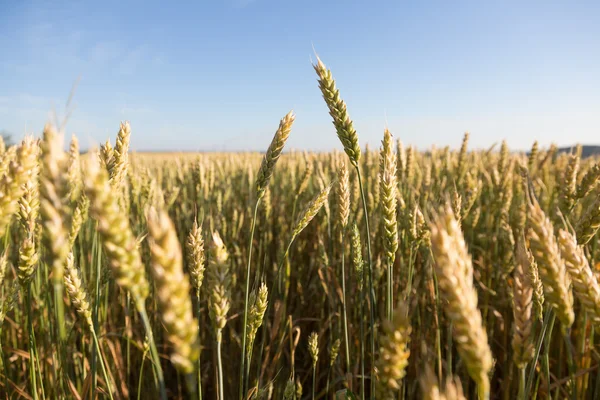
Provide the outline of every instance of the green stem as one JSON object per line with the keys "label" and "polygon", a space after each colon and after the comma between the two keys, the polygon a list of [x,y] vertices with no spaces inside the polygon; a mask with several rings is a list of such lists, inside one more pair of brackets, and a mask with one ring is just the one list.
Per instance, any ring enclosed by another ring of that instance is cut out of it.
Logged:
{"label": "green stem", "polygon": [[246,357],[246,366],[244,382],[244,387],[248,387],[250,370],[251,368],[251,363],[253,347],[253,343],[249,343],[248,354]]}
{"label": "green stem", "polygon": [[[95,294],[95,301],[94,301],[92,317],[93,322],[92,329],[95,331],[99,329],[99,308],[101,303],[100,299],[101,297],[100,286],[102,250],[99,244],[97,232],[93,239],[93,251],[95,251]],[[97,354],[96,347],[92,347],[91,365],[90,365],[92,373],[92,393],[95,393],[96,382]]]}
{"label": "green stem", "polygon": [[113,392],[109,377],[107,373],[104,360],[101,351],[98,339],[94,329],[91,326],[91,332],[95,345],[98,356],[103,374],[107,386],[107,390],[109,394],[110,399],[113,400],[113,396],[112,394]]}
{"label": "green stem", "polygon": [[[198,365],[197,369],[198,379],[198,400],[202,400],[202,381],[201,360],[201,356],[202,354],[201,351],[198,357]],[[199,324],[201,321],[201,316],[200,295],[200,289],[198,288],[196,293],[197,297],[198,305],[198,313],[197,317]],[[200,331],[200,326],[199,328],[199,333]]]}
{"label": "green stem", "polygon": [[553,329],[555,321],[555,312],[552,313],[553,318],[551,318],[549,326],[547,335],[544,342],[544,355],[543,355],[546,378],[547,390],[550,394],[550,381],[551,383],[550,368],[549,355],[551,342],[552,338]]}
{"label": "green stem", "polygon": [[[439,289],[437,275],[434,269],[432,273],[434,284],[435,306],[436,330],[436,343],[437,351],[438,377],[442,377],[442,361],[441,338],[441,329],[440,325],[441,319],[440,304]],[[432,254],[429,255],[432,257]]]}
{"label": "green stem", "polygon": [[312,383],[312,400],[316,399],[315,398],[315,392],[316,374],[316,365],[313,365]]}
{"label": "green stem", "polygon": [[[537,341],[533,361],[530,367],[529,372],[525,394],[527,396],[528,396],[532,388],[534,376],[535,376],[535,370],[541,350],[542,344],[549,326],[553,327],[555,315],[550,308],[546,312],[544,318],[541,331]],[[550,328],[551,333],[552,328]]]}
{"label": "green stem", "polygon": [[374,375],[375,357],[375,324],[374,311],[376,307],[375,300],[375,296],[373,286],[372,257],[371,246],[371,240],[367,205],[365,197],[360,168],[356,164],[356,168],[359,184],[364,213],[364,219],[366,227],[367,237],[368,262],[367,267],[368,267],[369,287],[370,311],[371,344],[371,394],[375,393],[374,392],[375,379],[373,379]]}
{"label": "green stem", "polygon": [[27,286],[27,312],[28,324],[29,336],[30,370],[30,376],[33,394],[33,398],[36,400],[38,399],[38,394],[36,377],[35,352],[35,343],[33,325],[32,319],[31,296],[31,282]]}
{"label": "green stem", "polygon": [[[292,245],[296,237],[295,235],[292,235],[284,254],[277,266],[277,271],[270,285],[268,293],[268,297],[267,308],[265,312],[265,319],[267,315],[268,316],[272,306],[273,301],[272,300],[273,296],[275,296],[274,290],[277,286],[276,285],[279,279],[282,267],[288,255]],[[259,380],[262,362],[263,354],[267,332],[265,325],[261,341],[261,346],[260,351],[258,355],[259,359],[257,366],[257,374]]]}
{"label": "green stem", "polygon": [[453,322],[450,320],[448,324],[447,337],[447,356],[446,354],[447,361],[446,359],[448,371],[449,376],[452,376],[453,372],[453,338],[452,340],[453,334],[452,335],[453,329]]}
{"label": "green stem", "polygon": [[56,316],[58,325],[59,336],[62,342],[64,342],[66,338],[66,330],[64,320],[64,303],[62,295],[63,295],[63,286],[62,282],[54,282],[54,292],[56,311]]}
{"label": "green stem", "polygon": [[[223,374],[222,364],[221,347],[221,340],[217,338],[217,351],[218,373],[218,393],[219,395],[218,400],[224,400]],[[220,329],[216,336],[220,336],[221,334]]]}
{"label": "green stem", "polygon": [[140,400],[141,398],[141,394],[142,390],[141,390],[143,378],[143,370],[145,361],[147,353],[147,351],[144,351],[143,353],[139,376],[138,383],[138,391],[137,400]]}
{"label": "green stem", "polygon": [[361,287],[358,302],[359,300],[360,328],[360,348],[361,356],[360,360],[361,374],[361,387],[360,391],[361,395],[361,400],[365,400],[365,357],[364,334],[364,311],[363,290]]}
{"label": "green stem", "polygon": [[342,283],[342,308],[343,318],[344,340],[345,350],[346,372],[347,373],[351,367],[350,360],[349,345],[348,324],[347,317],[346,294],[345,262],[345,251],[344,242],[345,236],[342,230],[342,237],[341,241],[342,245],[341,273]]}
{"label": "green stem", "polygon": [[[9,381],[8,372],[8,366],[6,358],[3,350],[3,346],[0,346],[0,359],[2,363],[1,365],[4,372],[3,375],[4,385],[5,389],[9,387],[8,379]],[[0,324],[0,337],[2,334],[2,324]]]}
{"label": "green stem", "polygon": [[521,400],[525,400],[526,398],[525,392],[526,380],[526,366],[519,368],[519,384],[518,399]]}
{"label": "green stem", "polygon": [[413,257],[413,247],[411,243],[409,250],[409,262],[408,271],[407,284],[406,297],[405,301],[408,301],[408,296],[409,298],[411,291],[412,293],[412,286],[414,271],[414,258],[417,258],[415,253],[415,257]]}
{"label": "green stem", "polygon": [[57,377],[59,384],[60,390],[62,393],[66,393],[64,386],[64,378],[66,363],[65,364],[66,355],[65,351],[66,331],[64,316],[63,286],[62,281],[58,280],[53,283],[53,289],[55,308],[55,312],[58,334],[58,342],[59,350],[57,353],[57,364],[58,362],[57,371]]}
{"label": "green stem", "polygon": [[390,258],[388,261],[387,275],[386,298],[386,312],[388,320],[392,320],[393,298],[393,262]]}
{"label": "green stem", "polygon": [[331,365],[329,369],[328,369],[326,385],[326,396],[328,396],[329,395],[330,387],[331,369],[333,368],[333,365]]}
{"label": "green stem", "polygon": [[571,376],[572,390],[572,399],[576,400],[578,397],[577,392],[576,369],[576,365],[574,361],[574,350],[573,345],[570,338],[570,327],[564,334],[565,345],[567,349],[568,363],[569,372]]}
{"label": "green stem", "polygon": [[248,309],[250,285],[250,279],[251,265],[253,241],[255,229],[257,214],[261,197],[259,197],[256,202],[251,227],[251,231],[249,243],[249,251],[246,275],[245,300],[244,307],[244,320],[243,325],[242,348],[242,353],[240,369],[239,396],[240,400],[243,399],[245,376],[244,378],[245,371],[246,345],[247,328],[248,318]]}
{"label": "green stem", "polygon": [[130,331],[131,333],[131,315],[130,308],[131,304],[129,291],[126,296],[125,310],[126,330],[128,337],[126,343],[126,359],[127,367],[126,365],[127,376],[130,377],[131,354],[130,350],[131,340]]}
{"label": "green stem", "polygon": [[158,377],[159,383],[160,396],[162,400],[167,400],[166,392],[163,373],[158,352],[156,347],[152,330],[146,310],[141,300],[136,300],[137,307],[141,316],[146,332],[148,339],[155,372]]}

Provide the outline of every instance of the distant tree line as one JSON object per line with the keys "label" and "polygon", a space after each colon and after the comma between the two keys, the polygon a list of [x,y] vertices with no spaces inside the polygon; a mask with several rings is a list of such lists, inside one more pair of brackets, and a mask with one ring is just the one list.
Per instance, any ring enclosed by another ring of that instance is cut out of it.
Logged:
{"label": "distant tree line", "polygon": [[6,130],[0,130],[0,134],[4,142],[7,147],[13,144],[12,137],[12,135]]}

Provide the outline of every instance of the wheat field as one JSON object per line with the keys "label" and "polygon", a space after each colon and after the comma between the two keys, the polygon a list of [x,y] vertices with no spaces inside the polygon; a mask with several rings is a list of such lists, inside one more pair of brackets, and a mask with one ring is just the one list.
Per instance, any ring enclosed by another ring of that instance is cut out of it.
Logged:
{"label": "wheat field", "polygon": [[599,251],[600,203],[600,160],[582,157],[578,146],[568,154],[534,144],[528,153],[510,151],[505,143],[482,152],[470,150],[466,133],[459,149],[432,148],[424,152],[403,144],[401,136],[384,129],[379,149],[363,147],[330,70],[318,59],[314,67],[320,90],[343,151],[308,153],[284,151],[296,117],[292,111],[282,118],[265,153],[137,154],[128,151],[135,124],[122,123],[114,140],[81,155],[76,136],[67,144],[63,128],[47,124],[39,140],[28,136],[15,146],[0,146],[0,233],[2,237],[0,264],[0,394],[7,399],[541,399],[600,399],[600,357],[595,347],[595,328],[600,321]]}

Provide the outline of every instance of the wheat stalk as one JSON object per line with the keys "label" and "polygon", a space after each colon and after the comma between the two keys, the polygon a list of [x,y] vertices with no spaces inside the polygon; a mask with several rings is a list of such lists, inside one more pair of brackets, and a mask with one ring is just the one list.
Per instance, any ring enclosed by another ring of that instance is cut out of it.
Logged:
{"label": "wheat stalk", "polygon": [[218,383],[219,399],[224,399],[223,377],[221,353],[222,331],[226,324],[227,320],[227,314],[231,306],[230,299],[230,288],[231,280],[228,262],[229,254],[218,232],[214,231],[212,236],[211,257],[207,271],[209,288],[209,315],[213,324],[213,328],[215,332],[217,344],[218,374]]}

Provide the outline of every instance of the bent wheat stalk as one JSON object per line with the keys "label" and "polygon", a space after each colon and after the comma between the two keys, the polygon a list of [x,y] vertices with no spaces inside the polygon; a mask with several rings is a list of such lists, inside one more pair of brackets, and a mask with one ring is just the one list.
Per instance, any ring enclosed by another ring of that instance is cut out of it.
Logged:
{"label": "bent wheat stalk", "polygon": [[260,202],[264,196],[267,189],[269,181],[273,173],[275,165],[279,158],[290,133],[295,116],[292,110],[280,121],[279,126],[264,157],[259,170],[256,185],[256,193],[257,197],[252,220],[248,252],[248,260],[246,272],[245,300],[244,307],[244,316],[242,340],[242,358],[240,367],[239,396],[241,400],[245,389],[244,383],[248,378],[245,368],[246,340],[247,336],[248,314],[248,306],[250,286],[250,278],[253,242],[257,215]]}
{"label": "bent wheat stalk", "polygon": [[[351,163],[355,168],[357,172],[361,198],[363,206],[364,219],[367,235],[368,266],[370,311],[371,343],[371,375],[374,376],[375,356],[375,314],[376,302],[373,284],[372,256],[371,245],[371,236],[369,224],[369,217],[368,210],[359,163],[361,154],[357,133],[347,111],[346,103],[342,100],[331,72],[319,58],[317,58],[317,63],[313,66],[319,78],[318,80],[320,89],[324,100],[328,107],[338,136]],[[371,393],[374,393],[374,384],[375,380],[371,378]]]}

